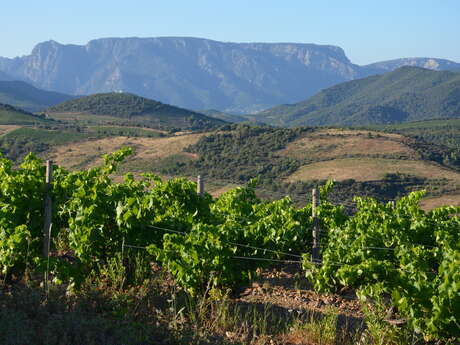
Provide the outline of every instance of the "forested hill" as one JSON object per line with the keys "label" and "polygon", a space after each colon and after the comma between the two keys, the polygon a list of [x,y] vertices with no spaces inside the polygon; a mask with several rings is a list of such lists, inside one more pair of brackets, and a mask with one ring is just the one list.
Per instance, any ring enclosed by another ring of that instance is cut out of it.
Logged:
{"label": "forested hill", "polygon": [[36,88],[29,84],[22,81],[0,81],[0,103],[9,104],[31,112],[36,112],[65,101],[75,98],[76,97],[72,96],[56,92],[47,91]]}
{"label": "forested hill", "polygon": [[35,115],[7,104],[0,103],[0,125],[26,125],[52,122],[52,120],[45,119],[44,117]]}
{"label": "forested hill", "polygon": [[296,104],[278,106],[259,113],[254,116],[257,120],[276,125],[287,126],[310,125],[334,125],[338,126],[399,123],[437,118],[460,117],[460,73],[445,71],[436,71],[415,67],[402,67],[392,72],[343,83],[324,90],[307,100]]}
{"label": "forested hill", "polygon": [[79,113],[93,115],[102,115],[136,121],[157,123],[165,127],[178,127],[183,129],[190,128],[210,128],[222,125],[224,121],[207,116],[193,111],[165,104],[129,93],[104,93],[83,97],[65,102],[47,109],[47,113]]}

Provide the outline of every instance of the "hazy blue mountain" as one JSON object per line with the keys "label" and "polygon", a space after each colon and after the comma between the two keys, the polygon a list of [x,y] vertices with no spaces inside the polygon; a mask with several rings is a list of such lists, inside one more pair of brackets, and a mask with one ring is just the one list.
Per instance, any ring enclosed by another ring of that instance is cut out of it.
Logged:
{"label": "hazy blue mountain", "polygon": [[[339,46],[291,43],[229,43],[196,38],[170,37],[155,38],[110,38],[94,40],[85,45],[63,45],[51,40],[38,44],[29,55],[12,59],[0,58],[0,69],[12,77],[32,83],[35,87],[71,94],[88,94],[117,91],[129,92],[170,104],[191,109],[213,109],[235,113],[250,113],[279,104],[297,102],[313,95],[323,89],[339,83],[374,74],[386,72],[391,64],[381,63],[365,66],[359,66],[352,63]],[[447,65],[432,59],[439,68],[456,68],[457,64]],[[419,59],[411,59],[408,64]]]}
{"label": "hazy blue mountain", "polygon": [[228,122],[237,123],[249,121],[249,119],[248,118],[241,115],[234,114],[222,112],[214,109],[209,109],[205,110],[200,110],[199,112],[210,117],[226,121]]}
{"label": "hazy blue mountain", "polygon": [[420,67],[437,71],[445,70],[456,71],[460,71],[460,64],[449,60],[432,58],[402,58],[393,60],[379,62],[363,66],[364,74],[379,74],[391,71],[404,66]]}
{"label": "hazy blue mountain", "polygon": [[214,109],[239,112],[250,112],[285,102],[293,102],[306,98],[321,89],[343,81],[353,79],[357,74],[357,67],[351,63],[340,47],[309,44],[281,43],[277,44],[253,43],[226,43],[203,39],[166,37],[162,38],[110,38],[91,41],[86,46],[64,45],[51,41],[38,44],[30,55],[11,59],[0,58],[0,69],[19,79],[28,81],[41,88],[72,94],[89,94],[114,91],[130,92],[167,103],[194,109]]}
{"label": "hazy blue mountain", "polygon": [[255,119],[271,124],[285,126],[310,125],[355,125],[388,124],[439,118],[460,118],[460,73],[445,71],[435,71],[422,68],[405,66],[382,75],[376,75],[339,84],[324,90],[312,97],[302,102],[274,107],[254,115]]}
{"label": "hazy blue mountain", "polygon": [[22,81],[0,81],[0,103],[9,104],[27,111],[36,112],[57,104],[71,99],[76,97],[55,92],[45,91],[34,87]]}
{"label": "hazy blue mountain", "polygon": [[12,79],[11,76],[7,75],[5,72],[1,71],[0,72],[0,81],[12,80],[10,79]]}

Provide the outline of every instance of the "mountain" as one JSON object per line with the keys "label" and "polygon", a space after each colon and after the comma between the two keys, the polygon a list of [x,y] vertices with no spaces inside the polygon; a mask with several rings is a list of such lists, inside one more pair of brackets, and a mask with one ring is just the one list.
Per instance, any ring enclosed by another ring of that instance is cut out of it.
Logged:
{"label": "mountain", "polygon": [[2,71],[0,71],[0,80],[2,81],[11,80],[12,78],[4,72]]}
{"label": "mountain", "polygon": [[206,110],[200,110],[199,112],[207,116],[218,119],[228,122],[237,123],[244,122],[248,121],[248,118],[240,115],[222,112],[214,109],[208,109]]}
{"label": "mountain", "polygon": [[0,58],[0,69],[22,80],[29,81],[42,88],[73,94],[88,94],[123,90],[171,104],[194,109],[215,109],[240,112],[254,111],[287,101],[296,101],[314,94],[317,90],[354,77],[357,72],[340,47],[324,45],[285,43],[274,44],[256,43],[227,43],[195,38],[162,37],[158,38],[112,38],[93,40],[84,46],[64,45],[51,41],[38,44],[30,55],[13,59]]}
{"label": "mountain", "polygon": [[[298,102],[326,88],[342,82],[386,72],[393,65],[389,62],[365,66],[359,66],[352,63],[340,47],[328,45],[289,43],[230,43],[197,38],[175,37],[135,38],[107,38],[94,40],[84,45],[65,45],[52,41],[38,43],[29,55],[12,59],[0,58],[0,70],[17,79],[28,82],[37,87],[75,95],[123,91],[190,109],[213,109],[233,113],[253,113],[278,104]],[[429,59],[432,66],[439,68],[458,68],[460,64],[442,62],[438,59]],[[401,63],[426,64],[427,59],[414,58]]]}
{"label": "mountain", "polygon": [[16,108],[10,105],[0,103],[0,125],[28,125],[44,123],[50,123],[54,121],[46,119],[44,117],[32,114],[21,109]]}
{"label": "mountain", "polygon": [[127,120],[140,124],[154,125],[166,128],[195,129],[213,128],[225,124],[226,122],[218,119],[212,118],[196,112],[180,108],[128,93],[106,93],[82,97],[65,102],[49,108],[45,111],[52,116],[55,114],[66,113],[84,114],[98,116],[104,115],[105,116]]}
{"label": "mountain", "polygon": [[364,74],[380,74],[391,71],[401,67],[406,66],[419,67],[438,71],[445,70],[456,71],[460,71],[460,64],[452,61],[443,59],[427,58],[401,58],[403,59],[398,59],[374,63],[369,65],[363,66]]}
{"label": "mountain", "polygon": [[6,103],[15,106],[31,112],[36,112],[57,104],[76,97],[68,95],[55,92],[41,90],[21,81],[0,81],[0,103]]}
{"label": "mountain", "polygon": [[309,125],[338,125],[342,126],[397,123],[437,118],[460,117],[460,73],[445,71],[436,71],[415,67],[401,67],[395,71],[343,83],[324,90],[304,101],[299,103],[279,106],[263,111],[253,116],[257,120],[276,125],[286,126]]}

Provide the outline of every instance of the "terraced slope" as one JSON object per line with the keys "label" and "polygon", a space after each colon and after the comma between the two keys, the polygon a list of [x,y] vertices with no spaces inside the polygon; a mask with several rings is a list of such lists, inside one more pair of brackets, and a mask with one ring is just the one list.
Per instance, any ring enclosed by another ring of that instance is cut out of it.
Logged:
{"label": "terraced slope", "polygon": [[351,179],[358,181],[366,181],[383,180],[387,174],[406,174],[422,178],[431,179],[442,178],[460,185],[460,173],[451,170],[434,162],[423,160],[421,154],[411,146],[412,140],[399,134],[357,130],[326,129],[309,133],[293,141],[278,153],[284,156],[294,158],[304,163],[294,173],[285,178],[288,182],[330,179],[341,181]]}

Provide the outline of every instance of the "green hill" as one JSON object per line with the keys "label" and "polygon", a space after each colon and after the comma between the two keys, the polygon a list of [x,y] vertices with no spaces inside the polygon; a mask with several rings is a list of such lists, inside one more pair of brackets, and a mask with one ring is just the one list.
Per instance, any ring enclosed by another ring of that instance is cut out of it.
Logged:
{"label": "green hill", "polygon": [[354,125],[388,124],[415,121],[438,118],[455,118],[460,117],[460,73],[445,71],[434,71],[416,67],[403,67],[391,72],[340,84],[324,90],[305,101],[295,104],[278,106],[256,114],[252,117],[260,121],[279,126],[320,125],[349,126]]}
{"label": "green hill", "polygon": [[228,113],[213,109],[209,109],[205,110],[199,110],[199,112],[207,116],[218,119],[228,122],[236,123],[245,122],[249,119],[245,117],[240,115]]}
{"label": "green hill", "polygon": [[22,81],[0,81],[0,103],[9,104],[27,111],[36,112],[65,101],[66,101],[75,97],[59,93],[42,90],[34,87]]}
{"label": "green hill", "polygon": [[216,127],[225,124],[225,121],[209,117],[199,113],[166,104],[128,93],[107,93],[103,94],[97,94],[68,101],[50,108],[46,111],[54,116],[60,113],[69,113],[93,115],[116,118],[124,121],[128,120],[134,124],[155,126],[161,128],[169,129],[173,128],[180,129],[203,129]]}
{"label": "green hill", "polygon": [[38,116],[16,108],[10,105],[6,104],[0,104],[0,125],[28,125],[49,123],[53,121],[46,119],[44,117]]}

